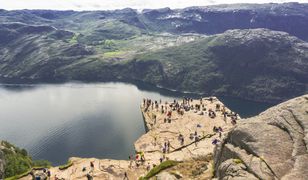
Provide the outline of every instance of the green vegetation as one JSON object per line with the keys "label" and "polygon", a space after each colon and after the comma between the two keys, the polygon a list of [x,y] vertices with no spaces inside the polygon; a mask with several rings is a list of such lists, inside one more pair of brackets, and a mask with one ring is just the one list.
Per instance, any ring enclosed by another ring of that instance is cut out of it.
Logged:
{"label": "green vegetation", "polygon": [[72,166],[73,164],[73,162],[69,161],[64,165],[59,166],[59,170],[64,170]]}
{"label": "green vegetation", "polygon": [[25,149],[21,149],[13,145],[6,141],[1,141],[1,146],[5,148],[1,151],[3,151],[6,164],[4,175],[5,173],[5,178],[16,178],[21,177],[28,173],[32,168],[37,167],[35,168],[41,167],[39,168],[46,167],[50,167],[51,163],[45,160],[41,160],[33,161]]}
{"label": "green vegetation", "polygon": [[78,42],[78,38],[79,34],[75,33],[73,37],[71,38],[69,42],[73,44],[79,43]]}
{"label": "green vegetation", "polygon": [[104,53],[104,57],[111,58],[112,57],[116,57],[122,55],[126,54],[125,53],[124,51],[110,51],[112,52],[108,52]]}
{"label": "green vegetation", "polygon": [[179,163],[176,161],[168,160],[161,163],[161,164],[151,169],[146,176],[138,178],[140,179],[138,180],[147,180],[159,173],[163,170],[164,170],[173,166],[177,165]]}
{"label": "green vegetation", "polygon": [[6,178],[4,179],[7,180],[16,180],[24,177],[28,175],[31,171],[31,169],[21,174]]}
{"label": "green vegetation", "polygon": [[[71,32],[46,27],[42,29],[25,24],[18,24],[19,28],[12,25],[0,26],[0,31],[11,36],[0,35],[0,57],[3,61],[0,68],[2,76],[8,79],[17,79],[31,81],[68,81],[72,80],[93,81],[139,81],[181,91],[215,95],[225,95],[260,101],[276,102],[285,99],[307,93],[306,85],[308,80],[308,51],[301,40],[281,32],[259,29],[226,31],[225,33],[209,36],[186,34],[175,35],[164,33],[158,34],[160,30],[151,32],[142,22],[146,17],[135,17],[136,13],[129,10],[110,17],[103,13],[91,12],[73,14],[71,18],[78,22],[64,27],[68,28]],[[163,23],[159,28],[172,28],[168,24]],[[50,34],[58,34],[57,38],[52,38]],[[66,41],[60,38],[66,36]],[[20,48],[20,52],[15,50]]]}
{"label": "green vegetation", "polygon": [[45,160],[35,160],[33,161],[32,162],[32,167],[35,168],[47,168],[51,167],[51,163],[49,161]]}
{"label": "green vegetation", "polygon": [[32,161],[30,157],[27,154],[26,150],[17,148],[8,142],[4,141],[3,140],[1,145],[5,147],[5,149],[3,149],[5,161],[6,161],[5,172],[5,177],[9,177],[24,173],[28,171],[31,167]]}
{"label": "green vegetation", "polygon": [[242,164],[244,162],[240,159],[233,159],[233,162],[237,164]]}

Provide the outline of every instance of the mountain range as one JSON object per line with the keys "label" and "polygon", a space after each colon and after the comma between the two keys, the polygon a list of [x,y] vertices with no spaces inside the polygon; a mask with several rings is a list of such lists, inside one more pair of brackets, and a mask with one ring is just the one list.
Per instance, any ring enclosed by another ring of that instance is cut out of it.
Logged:
{"label": "mountain range", "polygon": [[99,81],[139,81],[170,89],[199,93],[239,97],[259,101],[276,102],[291,98],[308,92],[308,26],[308,4],[291,3],[277,4],[246,4],[220,5],[204,7],[191,7],[183,9],[147,9],[140,12],[129,8],[120,10],[104,11],[84,11],[18,10],[14,11],[0,10],[0,82],[46,82],[79,80],[88,82]]}

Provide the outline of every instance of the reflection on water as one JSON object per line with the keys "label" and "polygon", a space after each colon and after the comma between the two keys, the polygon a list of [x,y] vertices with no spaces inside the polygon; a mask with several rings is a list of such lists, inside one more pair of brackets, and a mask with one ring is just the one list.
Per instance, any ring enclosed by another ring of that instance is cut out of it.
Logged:
{"label": "reflection on water", "polygon": [[[134,152],[133,144],[135,140],[145,132],[143,121],[139,106],[143,97],[155,99],[171,100],[184,94],[167,91],[161,92],[163,90],[152,89],[148,86],[138,88],[134,85],[122,83],[108,83],[88,84],[68,83],[70,84],[36,85],[26,85],[21,86],[11,85],[1,85],[0,90],[0,139],[7,140],[23,148],[27,149],[34,159],[46,159],[51,161],[55,165],[61,164],[67,161],[68,158],[73,156],[121,159],[127,159],[128,155]],[[244,116],[254,115],[265,109],[269,105],[227,98],[223,99],[231,109],[234,108],[240,115]]]}

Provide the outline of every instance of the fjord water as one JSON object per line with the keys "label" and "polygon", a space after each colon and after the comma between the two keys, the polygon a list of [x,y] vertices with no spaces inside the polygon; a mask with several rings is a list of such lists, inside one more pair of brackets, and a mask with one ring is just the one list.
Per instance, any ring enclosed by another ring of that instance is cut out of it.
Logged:
{"label": "fjord water", "polygon": [[[146,86],[136,86],[131,84],[121,83],[101,83],[93,84],[70,83],[66,84],[20,85],[0,85],[0,139],[8,141],[20,147],[27,149],[31,156],[35,159],[46,159],[57,165],[65,163],[69,157],[88,157],[122,159],[127,159],[129,154],[134,153],[134,149],[133,144],[145,131],[142,115],[140,111],[140,104],[143,98],[170,100],[183,96],[183,94],[164,90],[160,90]],[[247,101],[231,98],[222,98],[229,108],[237,111],[242,117],[255,115],[270,106],[269,104]]]}

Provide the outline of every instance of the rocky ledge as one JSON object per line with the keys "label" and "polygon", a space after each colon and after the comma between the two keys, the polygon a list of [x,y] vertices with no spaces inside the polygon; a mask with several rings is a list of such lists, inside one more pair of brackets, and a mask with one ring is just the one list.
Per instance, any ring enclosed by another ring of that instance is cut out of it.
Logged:
{"label": "rocky ledge", "polygon": [[239,116],[232,112],[226,107],[215,97],[194,100],[190,99],[178,100],[174,100],[174,102],[168,102],[145,100],[141,108],[145,123],[148,131],[135,142],[136,155],[132,156],[130,160],[101,160],[93,158],[86,159],[84,158],[70,158],[69,162],[66,166],[56,167],[52,167],[47,170],[40,169],[32,171],[32,173],[21,179],[31,179],[35,176],[40,176],[43,180],[49,173],[51,179],[84,179],[88,176],[88,179],[137,179],[142,176],[146,179],[156,176],[157,179],[175,179],[179,178],[190,179],[211,179],[214,171],[212,158],[215,145],[219,144],[220,140],[233,126]]}
{"label": "rocky ledge", "polygon": [[300,97],[287,101],[269,109],[257,116],[240,121],[234,129],[228,133],[221,144],[216,147],[214,158],[216,174],[217,178],[222,179],[307,179],[308,175],[308,126],[308,94]]}
{"label": "rocky ledge", "polygon": [[[135,148],[137,152],[143,152],[147,160],[152,164],[159,164],[161,160],[170,159],[168,160],[182,161],[195,159],[212,154],[215,146],[211,143],[216,139],[218,142],[220,137],[224,135],[232,127],[231,120],[232,115],[231,111],[226,107],[217,98],[213,97],[211,98],[205,98],[198,100],[188,100],[160,103],[162,102],[150,102],[147,106],[145,101],[142,107],[141,107],[146,126],[149,131],[138,139],[135,143]],[[220,127],[222,131],[217,130],[216,132],[212,129]],[[226,112],[225,120],[223,112]]]}

